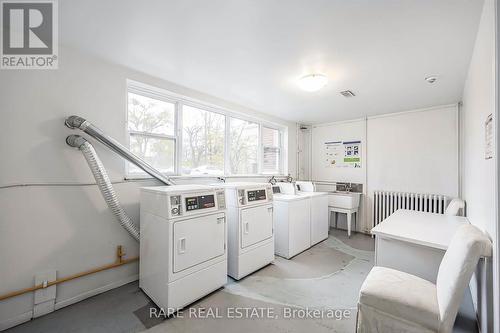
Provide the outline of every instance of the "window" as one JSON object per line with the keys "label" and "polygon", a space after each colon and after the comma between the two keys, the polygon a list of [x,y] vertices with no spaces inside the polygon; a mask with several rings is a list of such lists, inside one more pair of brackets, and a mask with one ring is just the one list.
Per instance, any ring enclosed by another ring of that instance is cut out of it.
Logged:
{"label": "window", "polygon": [[229,134],[230,156],[230,173],[234,175],[241,174],[258,174],[258,158],[259,138],[259,124],[235,118],[230,118]]}
{"label": "window", "polygon": [[280,173],[281,167],[281,163],[280,159],[281,155],[281,142],[280,133],[278,130],[266,127],[262,127],[262,140],[263,152],[262,173],[269,174],[276,174]]}
{"label": "window", "polygon": [[217,113],[204,110],[195,107],[184,105],[182,109],[182,167],[181,174],[190,175],[213,175],[220,176],[224,174],[224,146],[225,124],[225,116]]}
{"label": "window", "polygon": [[[128,94],[128,126],[130,147],[131,151],[162,172],[167,173],[174,173],[175,157],[175,104],[135,93],[130,91]],[[143,172],[139,168],[132,164],[128,164],[129,173],[138,173]]]}
{"label": "window", "polygon": [[[174,175],[199,176],[248,175],[269,174],[283,174],[283,132],[280,128],[264,122],[256,121],[245,116],[210,105],[137,82],[128,81],[128,129],[130,150],[135,154],[163,173]],[[133,164],[127,162],[127,173],[132,176],[145,173]]]}

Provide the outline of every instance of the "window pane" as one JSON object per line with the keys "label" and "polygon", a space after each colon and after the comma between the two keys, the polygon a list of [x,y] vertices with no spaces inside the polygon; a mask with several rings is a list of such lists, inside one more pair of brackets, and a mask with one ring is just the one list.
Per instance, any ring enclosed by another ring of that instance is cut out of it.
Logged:
{"label": "window pane", "polygon": [[129,130],[166,135],[174,135],[175,108],[175,104],[143,96],[133,93],[128,93],[128,126]]}
{"label": "window pane", "polygon": [[263,146],[272,147],[278,147],[280,146],[279,139],[279,132],[278,130],[265,127],[263,127],[262,130],[262,140]]}
{"label": "window pane", "polygon": [[280,155],[281,151],[280,146],[280,134],[278,130],[264,127],[262,129],[263,155],[263,173],[280,173]]}
{"label": "window pane", "polygon": [[[130,137],[130,148],[132,152],[140,157],[160,171],[166,173],[174,173],[175,140],[169,139],[159,138],[141,135],[131,134]],[[129,169],[130,173],[142,173],[144,172],[133,164],[129,162]]]}
{"label": "window pane", "polygon": [[280,150],[279,148],[271,147],[264,147],[263,156],[263,173],[279,173],[280,171]]}
{"label": "window pane", "polygon": [[230,164],[231,174],[258,174],[257,156],[258,154],[259,132],[259,124],[254,123],[234,118],[230,118]]}
{"label": "window pane", "polygon": [[183,106],[182,120],[183,124],[182,141],[182,174],[197,175],[222,175],[224,172],[224,146],[225,116],[217,113],[207,111],[189,106]]}

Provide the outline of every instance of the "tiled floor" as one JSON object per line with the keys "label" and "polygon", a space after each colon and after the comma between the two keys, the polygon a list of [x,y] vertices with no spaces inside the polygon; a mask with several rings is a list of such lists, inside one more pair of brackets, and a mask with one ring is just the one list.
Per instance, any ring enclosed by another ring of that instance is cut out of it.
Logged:
{"label": "tiled floor", "polygon": [[[193,304],[178,317],[167,319],[150,317],[150,309],[156,309],[153,303],[139,290],[136,282],[91,298],[11,329],[8,333],[35,332],[137,332],[148,329],[152,332],[209,332],[234,331],[239,333],[250,332],[354,332],[357,296],[361,284],[373,265],[374,241],[370,236],[355,234],[350,238],[346,238],[345,231],[332,229],[330,237],[325,241],[289,260],[277,257],[274,263],[239,281],[230,280],[226,286]],[[471,308],[463,308],[461,316],[457,319],[455,332],[477,332]],[[321,316],[333,316],[333,318],[302,318],[305,313],[296,311],[303,308],[320,309]],[[237,308],[242,313],[246,312],[249,318],[235,319]],[[288,317],[295,313],[295,318]]]}

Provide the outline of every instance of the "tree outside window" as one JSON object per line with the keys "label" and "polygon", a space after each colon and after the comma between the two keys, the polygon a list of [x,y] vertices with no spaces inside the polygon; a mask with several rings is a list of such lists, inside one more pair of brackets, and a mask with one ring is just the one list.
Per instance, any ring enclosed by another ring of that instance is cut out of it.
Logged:
{"label": "tree outside window", "polygon": [[230,170],[231,174],[258,174],[258,160],[259,128],[259,124],[235,118],[230,118],[230,127],[229,131],[230,139]]}
{"label": "tree outside window", "polygon": [[[128,126],[130,138],[130,148],[132,152],[162,172],[169,173],[174,173],[175,149],[174,129],[175,127],[175,104],[129,92],[128,97]],[[133,164],[129,164],[129,173],[138,173],[142,171]]]}
{"label": "tree outside window", "polygon": [[184,105],[182,117],[183,122],[182,147],[182,169],[180,173],[190,175],[215,175],[219,176],[224,174],[224,147],[225,117],[224,115],[189,106]]}

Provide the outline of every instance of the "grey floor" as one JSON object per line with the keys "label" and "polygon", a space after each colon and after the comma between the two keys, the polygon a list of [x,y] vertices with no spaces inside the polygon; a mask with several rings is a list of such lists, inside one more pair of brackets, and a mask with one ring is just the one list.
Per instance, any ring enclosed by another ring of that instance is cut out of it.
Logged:
{"label": "grey floor", "polygon": [[[343,230],[332,229],[330,237],[323,242],[289,260],[277,257],[274,263],[239,281],[230,280],[226,286],[193,304],[177,317],[167,319],[150,317],[150,309],[156,309],[153,303],[140,290],[135,282],[91,298],[18,326],[6,331],[10,333],[33,332],[136,332],[147,330],[151,332],[205,332],[236,331],[240,333],[249,332],[354,332],[357,296],[361,284],[373,265],[374,243],[371,237],[361,234],[355,234],[349,239]],[[454,333],[477,332],[470,294],[466,294],[466,299],[455,324]],[[296,312],[297,318],[286,317],[292,310],[307,309],[320,309],[325,316],[330,315],[334,318],[300,318],[304,313]],[[235,308],[248,312],[249,318],[235,320]]]}

